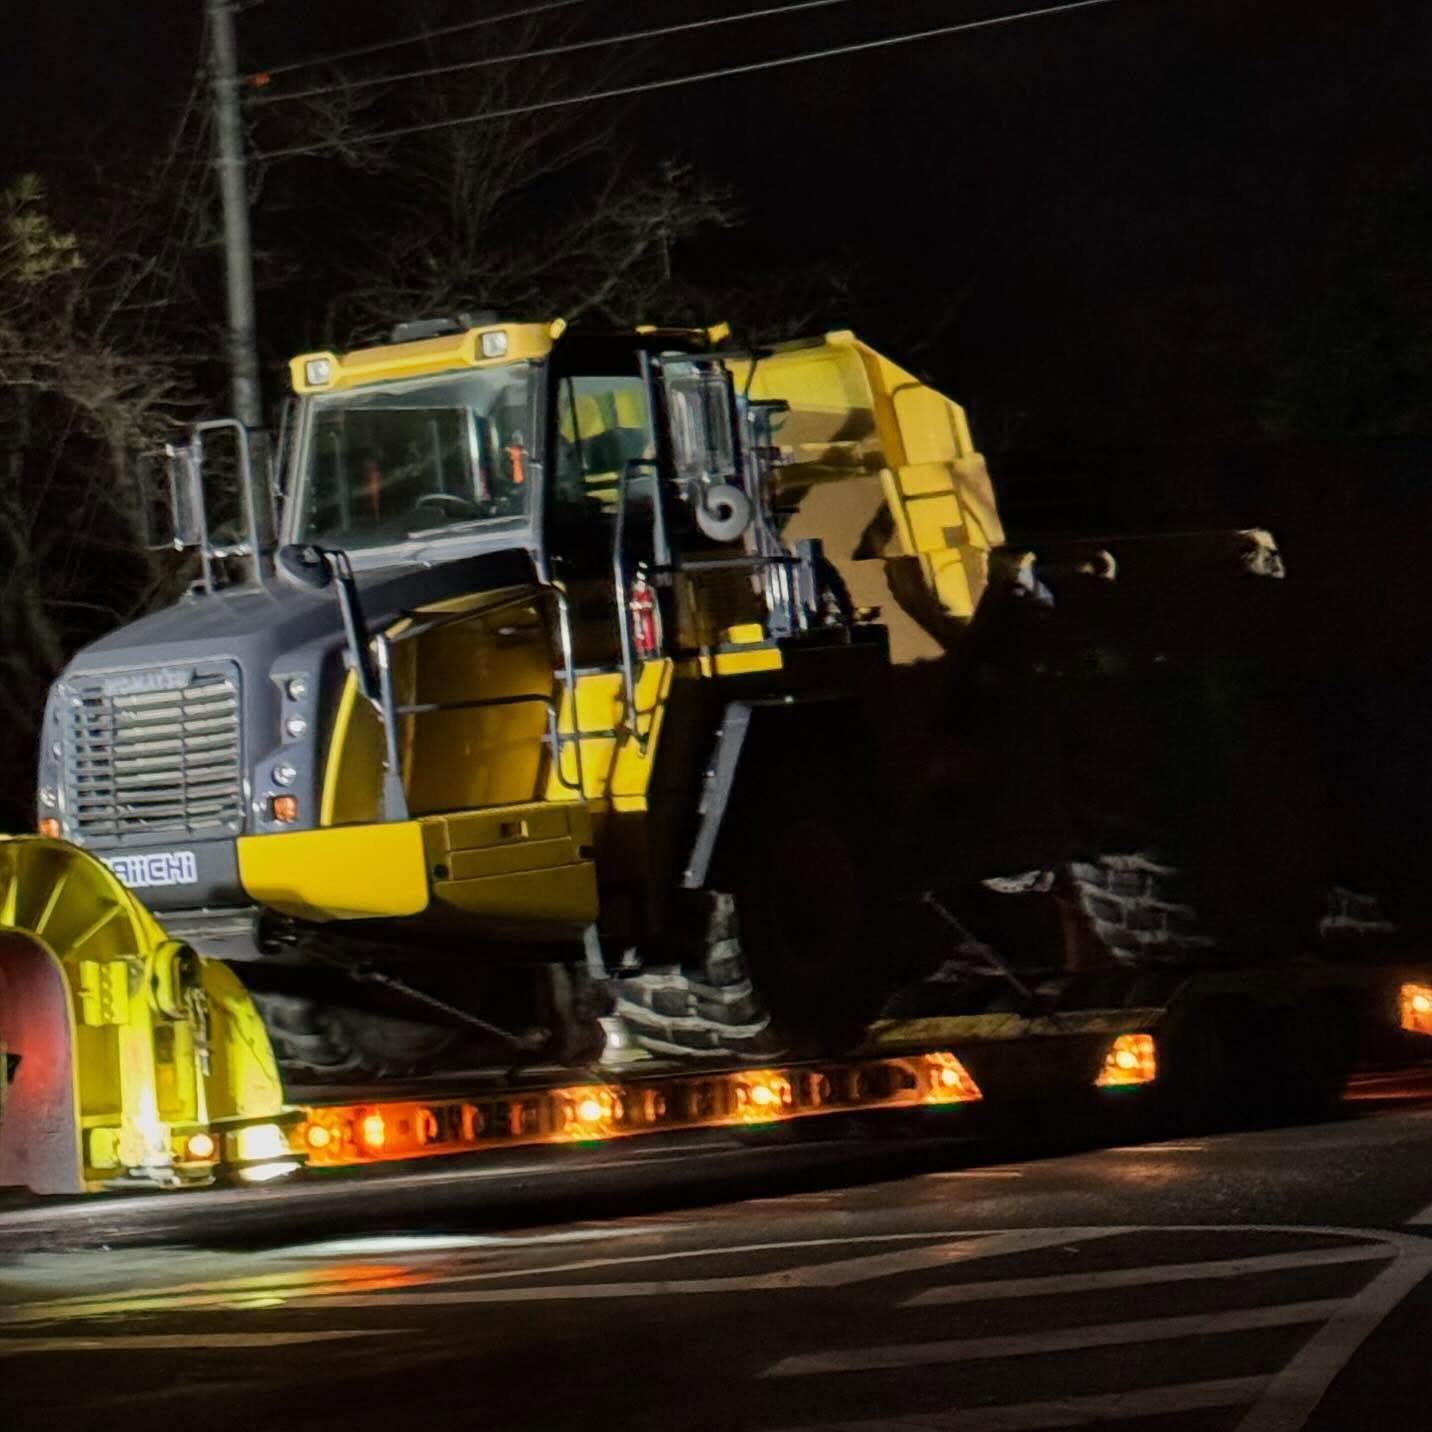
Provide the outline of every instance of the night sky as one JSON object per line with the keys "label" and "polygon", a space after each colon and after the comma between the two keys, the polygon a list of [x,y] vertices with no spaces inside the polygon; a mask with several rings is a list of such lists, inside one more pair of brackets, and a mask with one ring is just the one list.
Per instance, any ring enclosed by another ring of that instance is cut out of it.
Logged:
{"label": "night sky", "polygon": [[[1432,51],[1432,7],[1420,0],[1118,0],[1093,10],[621,101],[619,137],[643,163],[678,155],[738,189],[747,217],[743,226],[697,243],[683,261],[714,278],[836,264],[848,276],[848,322],[969,403],[987,451],[1067,455],[1070,450],[1425,434],[1432,419],[1432,291],[1425,265],[1432,201],[1426,85]],[[120,173],[161,145],[193,76],[200,1],[24,0],[10,11],[0,107],[0,170],[42,169],[75,205],[97,161]],[[803,50],[1014,9],[998,0],[853,0],[849,5],[720,28],[623,53],[624,77],[647,78]],[[238,15],[245,62],[259,68],[412,30],[402,6],[266,0]],[[751,7],[720,0],[622,4],[590,0],[563,21],[577,34],[609,33]],[[442,12],[457,17],[513,8],[513,0],[461,0]]]}

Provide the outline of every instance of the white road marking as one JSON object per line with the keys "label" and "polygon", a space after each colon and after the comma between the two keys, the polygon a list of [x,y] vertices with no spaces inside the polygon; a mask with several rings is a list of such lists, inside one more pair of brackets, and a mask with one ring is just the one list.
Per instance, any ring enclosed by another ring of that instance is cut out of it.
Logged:
{"label": "white road marking", "polygon": [[[704,1247],[645,1254],[583,1259],[545,1267],[525,1266],[449,1276],[422,1276],[395,1265],[354,1278],[338,1270],[322,1269],[182,1285],[172,1289],[136,1289],[30,1303],[0,1312],[0,1325],[65,1320],[119,1313],[231,1307],[253,1296],[330,1300],[331,1296],[357,1288],[407,1287],[417,1282],[430,1286],[448,1286],[689,1259],[851,1245],[1017,1236],[1006,1231],[932,1230],[889,1234],[859,1234],[824,1238],[774,1241],[713,1248]],[[1027,1229],[1017,1234],[1027,1238]]]}
{"label": "white road marking", "polygon": [[1171,1385],[1119,1393],[1075,1396],[1054,1401],[969,1409],[951,1408],[940,1412],[824,1424],[798,1430],[802,1432],[1043,1432],[1047,1429],[1077,1428],[1119,1420],[1240,1406],[1253,1400],[1267,1382],[1266,1377],[1247,1377]]}
{"label": "white road marking", "polygon": [[1204,1151],[1208,1145],[1202,1143],[1150,1143],[1108,1148],[1102,1151],[1107,1154],[1150,1154],[1196,1152]]}
{"label": "white road marking", "polygon": [[324,1297],[323,1309],[340,1308],[448,1306],[487,1303],[571,1301],[738,1292],[780,1291],[814,1287],[830,1288],[948,1264],[975,1251],[984,1240],[970,1240],[755,1274],[689,1279],[626,1281],[607,1283],[575,1283],[517,1288],[422,1292],[398,1291]]}
{"label": "white road marking", "polygon": [[1258,1275],[1292,1269],[1385,1260],[1396,1256],[1396,1250],[1385,1244],[1365,1244],[1346,1247],[1178,1264],[1152,1265],[1064,1275],[1052,1275],[947,1285],[926,1290],[900,1305],[908,1307],[1090,1292],[1117,1288]]}
{"label": "white road marking", "polygon": [[0,1357],[48,1353],[104,1351],[215,1350],[252,1349],[365,1337],[398,1335],[412,1330],[386,1328],[382,1329],[349,1329],[261,1333],[149,1334],[143,1335],[119,1334],[97,1337],[0,1338]]}
{"label": "white road marking", "polygon": [[1370,1335],[1432,1269],[1432,1247],[1420,1239],[1399,1238],[1401,1256],[1353,1298],[1344,1302],[1329,1323],[1307,1342],[1270,1383],[1253,1408],[1238,1425],[1236,1432],[1296,1432],[1305,1425],[1332,1383]]}
{"label": "white road marking", "polygon": [[1043,1354],[1138,1342],[1162,1341],[1296,1325],[1326,1320],[1343,1307],[1343,1299],[1322,1300],[1224,1312],[1148,1319],[1137,1322],[1103,1324],[1000,1336],[958,1339],[796,1355],[773,1364],[760,1376],[790,1376],[853,1371],[866,1371]]}
{"label": "white road marking", "polygon": [[536,1235],[383,1235],[351,1237],[290,1246],[283,1249],[283,1258],[319,1258],[355,1256],[394,1256],[479,1249],[489,1252],[559,1244],[590,1242],[626,1237],[663,1235],[681,1231],[686,1224],[645,1224],[638,1229],[620,1225],[556,1230]]}
{"label": "white road marking", "polygon": [[[1025,1252],[1128,1233],[1128,1227],[952,1233],[946,1232],[870,1235],[683,1250],[621,1258],[590,1259],[548,1268],[530,1267],[418,1279],[398,1269],[385,1270],[382,1276],[348,1284],[331,1280],[319,1286],[242,1285],[221,1293],[174,1298],[153,1291],[131,1298],[101,1297],[27,1305],[0,1316],[0,1324],[34,1324],[146,1311],[170,1312],[185,1308],[270,1309],[315,1299],[322,1308],[412,1307],[585,1300],[740,1292],[780,1291],[839,1286],[964,1261]],[[931,1239],[924,1247],[750,1274],[702,1278],[554,1284],[523,1288],[451,1288],[460,1284],[697,1258],[714,1259],[736,1254]],[[413,1291],[417,1281],[440,1291]]]}
{"label": "white road marking", "polygon": [[[430,1292],[399,1292],[324,1296],[323,1308],[443,1306],[482,1303],[564,1301],[681,1295],[763,1292],[836,1287],[943,1266],[1113,1236],[1130,1231],[1124,1228],[1096,1229],[1024,1230],[974,1237],[912,1249],[751,1274],[685,1279],[556,1284],[533,1287]],[[708,1257],[735,1250],[703,1250]],[[693,1251],[681,1256],[701,1256]]]}
{"label": "white road marking", "polygon": [[1432,1204],[1429,1204],[1407,1220],[1407,1224],[1411,1226],[1432,1224]]}
{"label": "white road marking", "polygon": [[1018,1179],[1024,1176],[1023,1172],[1018,1170],[965,1169],[943,1171],[921,1176],[927,1179],[934,1180],[999,1179]]}

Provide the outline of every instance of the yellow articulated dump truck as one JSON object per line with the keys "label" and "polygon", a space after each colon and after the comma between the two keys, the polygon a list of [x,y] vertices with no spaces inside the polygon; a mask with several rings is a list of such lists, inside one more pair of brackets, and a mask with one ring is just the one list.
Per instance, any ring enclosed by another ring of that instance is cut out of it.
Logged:
{"label": "yellow articulated dump truck", "polygon": [[[754,349],[719,328],[593,332],[469,316],[401,325],[385,346],[298,356],[280,461],[259,473],[237,423],[204,422],[169,452],[174,544],[198,550],[198,578],[181,601],[105,637],[75,657],[51,691],[40,753],[37,836],[0,843],[0,1043],[7,1057],[0,1182],[75,1189],[130,1176],[177,1183],[538,1138],[607,1134],[1035,1090],[1038,1069],[1078,1085],[1149,1083],[1164,1039],[1163,1077],[1216,1102],[1238,1084],[1326,1095],[1365,1032],[1419,1028],[1418,982],[1377,899],[1320,845],[1263,865],[1254,889],[1229,862],[1278,842],[1265,782],[1313,748],[1261,713],[1302,688],[1261,660],[1286,621],[1280,554],[1260,530],[1010,547],[962,408],[846,332]],[[528,1098],[398,1098],[392,1081],[526,1070]]]}
{"label": "yellow articulated dump truck", "polygon": [[298,402],[272,541],[266,486],[242,471],[249,528],[221,545],[211,524],[216,446],[231,460],[233,427],[206,424],[172,457],[179,539],[200,546],[203,578],[186,598],[81,652],[53,690],[41,759],[41,829],[94,853],[136,893],[173,937],[233,962],[261,1010],[287,1078],[331,1083],[482,1062],[569,1062],[600,1053],[604,1015],[623,1021],[634,1044],[667,1054],[821,1051],[860,1032],[889,988],[868,939],[881,857],[871,839],[892,809],[866,754],[891,735],[889,674],[938,657],[977,606],[1001,532],[985,470],[959,408],[844,332],[757,353],[730,346],[720,330],[569,334],[561,324],[410,324],[383,348],[294,359]]}

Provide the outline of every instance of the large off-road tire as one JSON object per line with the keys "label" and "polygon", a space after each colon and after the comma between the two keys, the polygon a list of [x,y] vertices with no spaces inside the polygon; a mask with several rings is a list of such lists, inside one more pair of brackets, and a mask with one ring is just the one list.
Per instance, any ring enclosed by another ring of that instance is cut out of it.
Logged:
{"label": "large off-road tire", "polygon": [[653,1054],[667,1057],[722,1056],[753,1060],[835,1054],[857,1043],[885,993],[880,977],[881,949],[872,939],[870,873],[840,816],[797,802],[785,809],[778,802],[740,823],[724,866],[730,888],[706,893],[704,928],[697,956],[682,964],[660,964],[616,982],[615,1009],[633,1042]]}
{"label": "large off-road tire", "polygon": [[431,1071],[462,1038],[462,1032],[450,1026],[324,1003],[301,993],[250,992],[265,1024],[284,1081],[294,1084],[323,1084],[414,1076]]}
{"label": "large off-road tire", "polygon": [[[1226,862],[1181,863],[1161,850],[1142,848],[1072,861],[1063,868],[1065,888],[1090,936],[1117,962],[1130,968],[1246,962],[1276,964],[1308,953],[1334,931],[1385,931],[1391,926],[1362,918],[1362,906],[1376,907],[1376,900],[1320,885],[1298,869],[1278,866],[1276,854],[1251,870],[1230,871]],[[1338,912],[1356,906],[1358,917]],[[1266,879],[1256,879],[1260,867]]]}
{"label": "large off-road tire", "polygon": [[1137,968],[1151,965],[1192,963],[1215,954],[1217,942],[1192,900],[1186,875],[1157,853],[1146,850],[1100,856],[1068,863],[1064,871],[1068,893],[1088,932],[1105,953],[1122,965]]}

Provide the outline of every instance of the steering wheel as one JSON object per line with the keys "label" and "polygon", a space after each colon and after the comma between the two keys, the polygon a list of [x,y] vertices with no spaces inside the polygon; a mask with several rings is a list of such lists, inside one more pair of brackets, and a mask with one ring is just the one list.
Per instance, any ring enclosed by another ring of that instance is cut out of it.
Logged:
{"label": "steering wheel", "polygon": [[435,492],[422,495],[415,500],[414,507],[419,508],[426,506],[446,507],[454,509],[462,515],[477,514],[480,509],[473,501],[460,495],[441,492]]}

